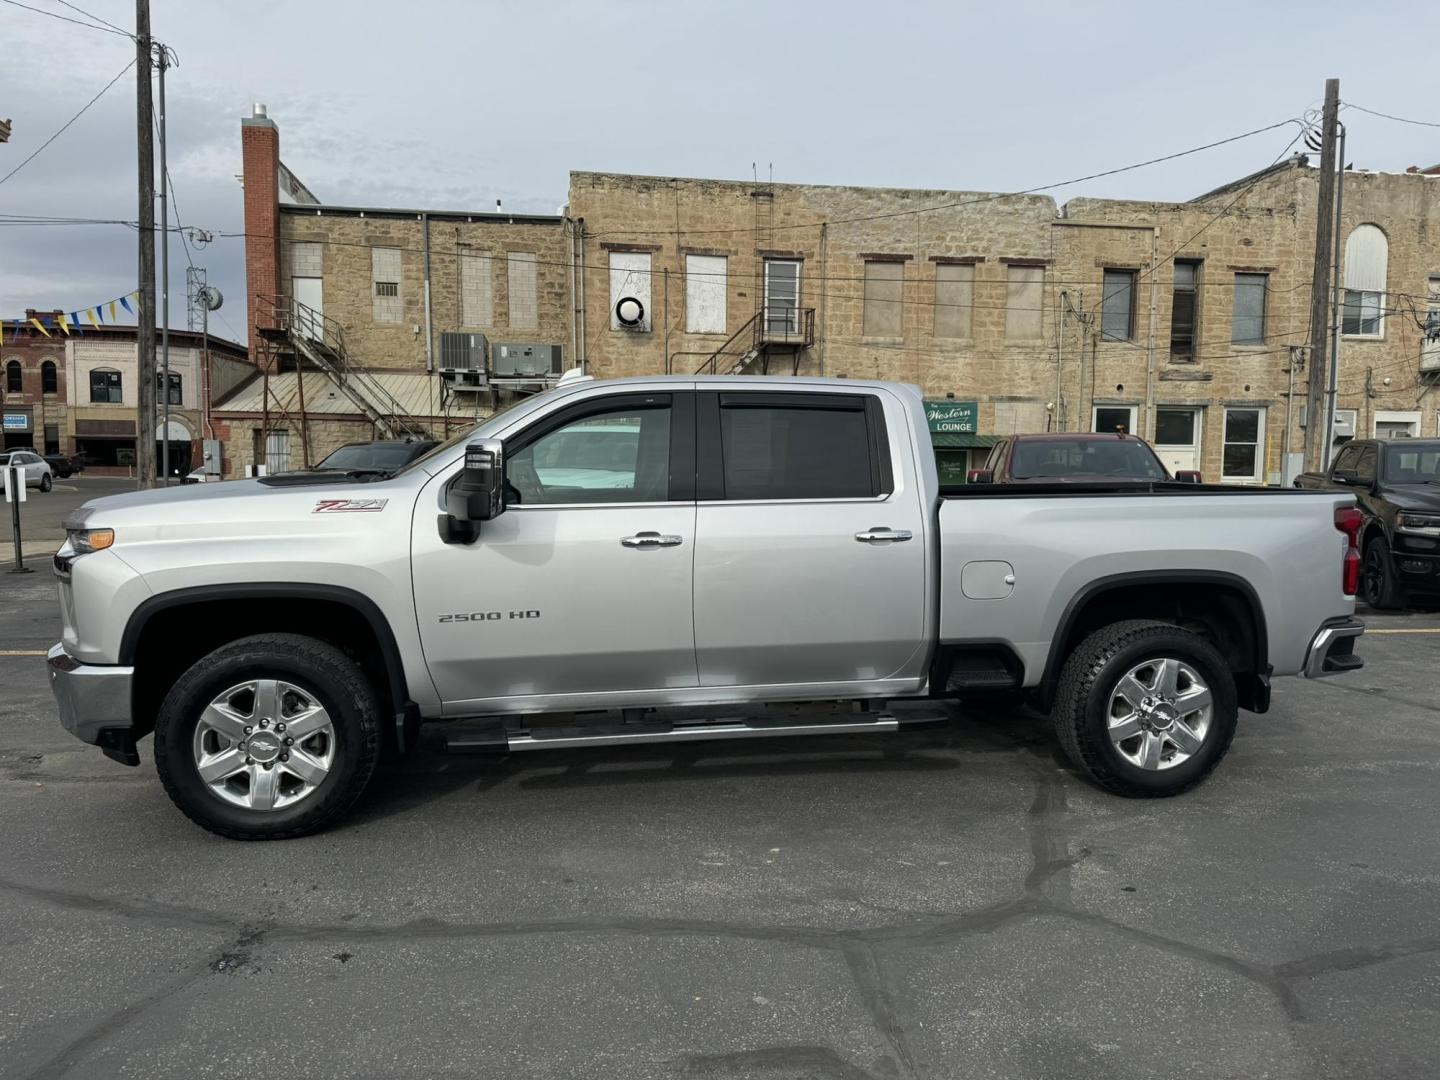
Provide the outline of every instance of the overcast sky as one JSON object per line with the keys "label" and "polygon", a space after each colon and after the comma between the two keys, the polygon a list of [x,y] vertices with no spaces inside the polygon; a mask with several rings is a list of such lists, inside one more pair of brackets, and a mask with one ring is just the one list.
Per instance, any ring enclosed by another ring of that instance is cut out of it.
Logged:
{"label": "overcast sky", "polygon": [[[1339,76],[1343,100],[1388,113],[1440,123],[1433,48],[1440,35],[1440,8],[1431,0],[1367,5],[1307,2],[1109,3],[815,2],[456,0],[153,1],[153,30],[180,58],[168,81],[171,170],[181,222],[219,231],[242,229],[239,121],[260,100],[280,127],[282,158],[325,203],[452,209],[554,211],[565,202],[569,168],[726,178],[773,175],[776,181],[1001,191],[1030,188],[1178,151],[1291,117],[1319,104],[1326,76]],[[131,42],[7,5],[0,3],[0,116],[13,118],[13,138],[0,146],[0,177],[47,139],[135,55]],[[132,72],[0,190],[0,213],[135,219],[135,78]],[[135,233],[121,226],[0,227],[0,315],[93,305],[135,288]],[[1183,200],[1270,163],[1293,135],[1293,129],[1268,132],[1203,154],[1055,191],[1061,201],[1077,194]],[[1393,171],[1440,162],[1440,132],[1351,111],[1345,112],[1352,163]],[[243,338],[243,242],[221,239],[193,257],[228,296],[216,332]],[[185,252],[172,240],[171,325],[185,326]],[[127,0],[75,0],[80,8],[132,30],[135,5]],[[33,6],[78,18],[57,0],[24,0]]]}

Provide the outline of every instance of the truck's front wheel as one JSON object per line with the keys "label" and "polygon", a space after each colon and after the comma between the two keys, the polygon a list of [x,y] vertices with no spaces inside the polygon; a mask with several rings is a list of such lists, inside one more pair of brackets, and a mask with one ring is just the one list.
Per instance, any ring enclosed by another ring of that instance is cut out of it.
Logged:
{"label": "truck's front wheel", "polygon": [[1145,620],[1130,620],[1109,625],[1091,634],[1077,647],[1064,666],[1056,696],[1054,720],[1059,740],[1071,760],[1099,785],[1112,792],[1131,797],[1163,797],[1181,793],[1203,780],[1225,755],[1235,733],[1238,711],[1233,679],[1227,662],[1206,639],[1173,625]]}
{"label": "truck's front wheel", "polygon": [[181,676],[163,702],[155,727],[155,763],[168,794],[184,813],[206,829],[236,839],[293,838],[322,829],[351,806],[369,782],[379,754],[382,709],[375,690],[359,667],[335,647],[310,637],[288,634],[262,634],[234,641],[203,657]]}

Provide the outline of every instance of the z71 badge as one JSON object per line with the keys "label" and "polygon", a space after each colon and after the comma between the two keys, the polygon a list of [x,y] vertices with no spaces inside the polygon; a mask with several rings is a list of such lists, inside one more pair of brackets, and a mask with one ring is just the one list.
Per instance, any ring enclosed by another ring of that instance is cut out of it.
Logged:
{"label": "z71 badge", "polygon": [[314,513],[367,512],[382,512],[389,500],[384,498],[373,498],[371,499],[325,499],[317,501]]}

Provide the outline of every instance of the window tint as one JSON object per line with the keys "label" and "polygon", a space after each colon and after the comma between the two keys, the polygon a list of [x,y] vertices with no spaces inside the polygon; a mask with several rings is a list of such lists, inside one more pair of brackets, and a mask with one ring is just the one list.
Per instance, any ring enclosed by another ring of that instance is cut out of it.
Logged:
{"label": "window tint", "polygon": [[1375,480],[1377,471],[1377,449],[1373,446],[1366,446],[1361,453],[1355,470],[1361,480],[1372,482]]}
{"label": "window tint", "polygon": [[671,413],[668,406],[647,408],[628,405],[609,412],[587,415],[539,437],[510,457],[507,467],[507,481],[520,506],[583,503],[613,503],[665,501],[669,496],[670,429]]}
{"label": "window tint", "polygon": [[1360,446],[1345,446],[1332,464],[1332,475],[1347,471],[1354,470],[1360,450]]}
{"label": "window tint", "polygon": [[1132,439],[1091,439],[1042,439],[1017,441],[1011,462],[1011,476],[1015,479],[1029,479],[1045,477],[1114,477],[1165,480],[1166,475],[1155,456],[1144,444]]}
{"label": "window tint", "polygon": [[1440,480],[1440,446],[1432,443],[1421,447],[1388,447],[1385,457],[1385,480],[1395,484],[1420,484]]}
{"label": "window tint", "polygon": [[871,458],[870,435],[863,398],[854,398],[854,407],[840,408],[751,405],[722,402],[720,413],[724,487],[726,499],[800,499],[868,497],[879,493]]}

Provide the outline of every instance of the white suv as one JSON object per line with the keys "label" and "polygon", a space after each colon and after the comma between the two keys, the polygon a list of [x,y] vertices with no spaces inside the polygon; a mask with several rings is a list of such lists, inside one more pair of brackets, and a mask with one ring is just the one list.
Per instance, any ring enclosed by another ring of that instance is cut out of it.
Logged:
{"label": "white suv", "polygon": [[24,470],[26,487],[38,487],[41,492],[49,492],[53,485],[53,477],[51,468],[47,462],[33,451],[15,450],[7,452],[0,452],[0,469],[16,466]]}

